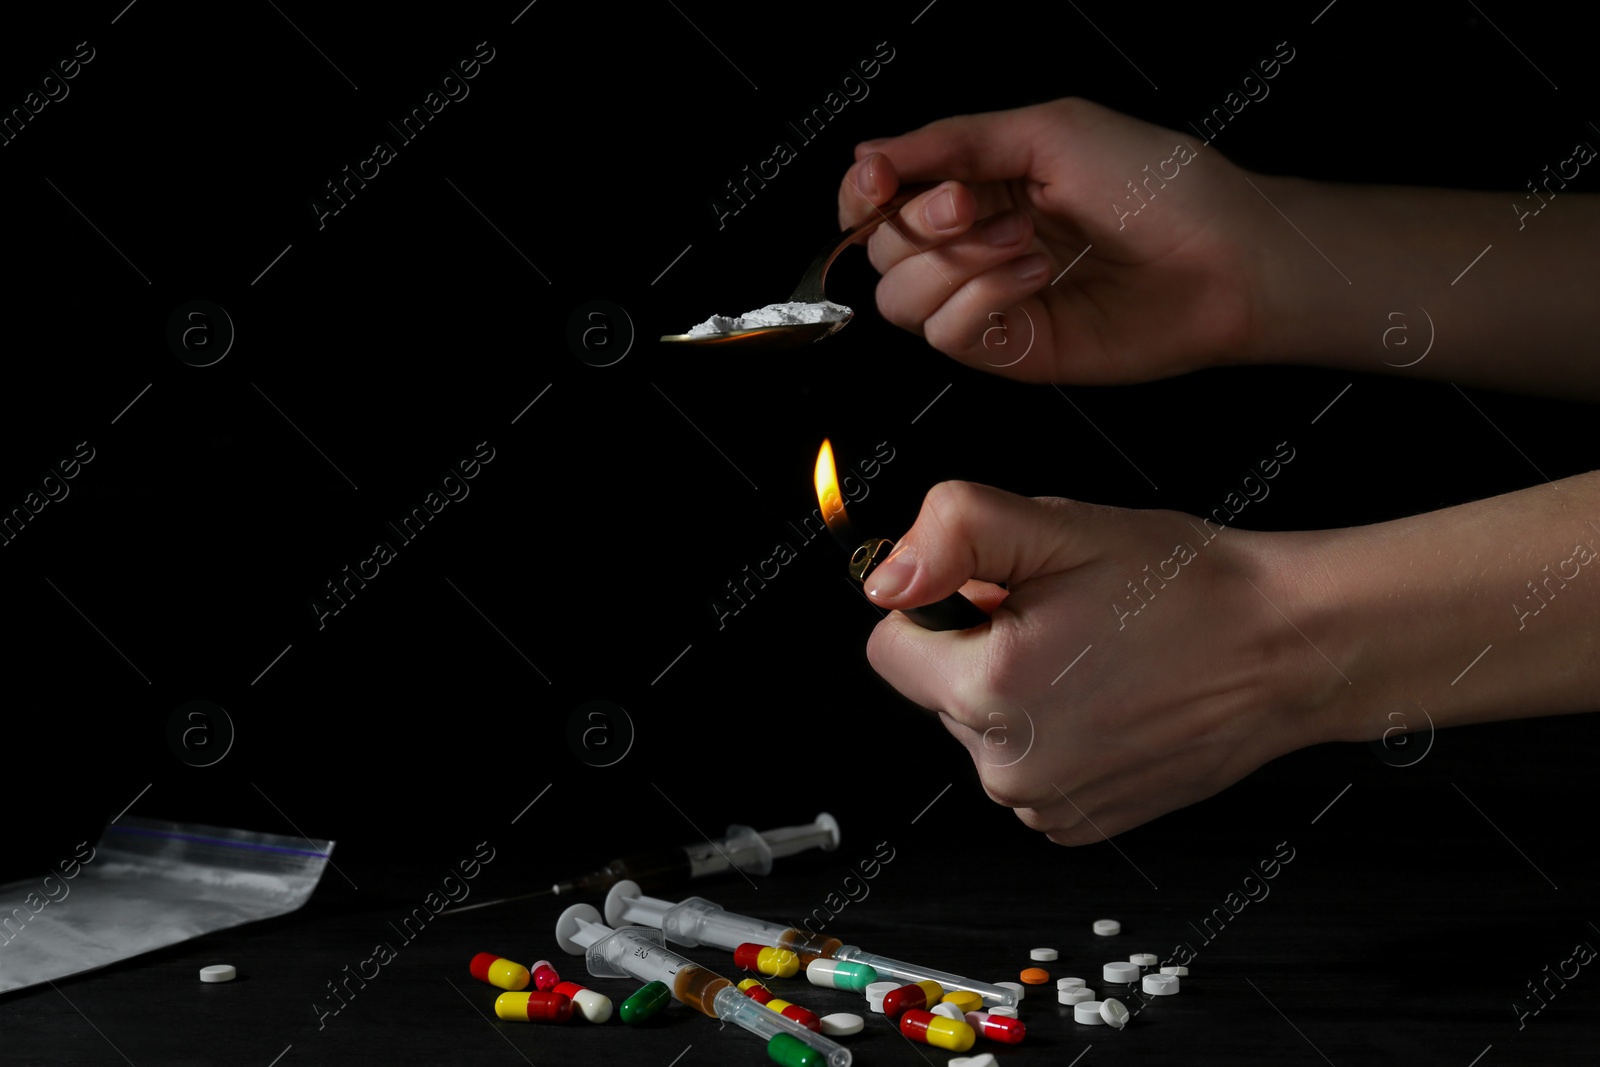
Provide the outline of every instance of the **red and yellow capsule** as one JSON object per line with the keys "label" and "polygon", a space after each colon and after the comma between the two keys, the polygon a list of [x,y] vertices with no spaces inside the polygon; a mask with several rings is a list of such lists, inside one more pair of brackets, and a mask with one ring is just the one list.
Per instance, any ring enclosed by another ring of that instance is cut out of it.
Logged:
{"label": "red and yellow capsule", "polygon": [[1024,1039],[1026,1032],[1025,1025],[1020,1019],[997,1015],[982,1011],[970,1011],[965,1014],[965,1021],[978,1033],[988,1039],[1009,1044],[1019,1043]]}
{"label": "red and yellow capsule", "polygon": [[801,1006],[775,996],[763,985],[754,979],[747,979],[740,982],[738,988],[747,996],[768,1008],[815,1032],[821,1032],[821,1019],[817,1014]]}
{"label": "red and yellow capsule", "polygon": [[509,991],[520,991],[527,987],[531,979],[528,969],[508,959],[489,953],[481,952],[473,956],[469,964],[469,972],[476,979]]}
{"label": "red and yellow capsule", "polygon": [[789,978],[798,973],[800,965],[799,955],[787,949],[776,948],[754,943],[742,943],[734,950],[734,963],[743,970],[754,971],[764,976]]}
{"label": "red and yellow capsule", "polygon": [[561,981],[559,974],[547,960],[539,960],[530,968],[533,984],[538,991],[549,992]]}
{"label": "red and yellow capsule", "polygon": [[603,1023],[611,1017],[614,1006],[609,998],[577,983],[569,981],[561,981],[553,988],[552,992],[568,997],[573,1003],[575,1009],[585,1020],[595,1023]]}
{"label": "red and yellow capsule", "polygon": [[944,990],[938,983],[931,980],[925,980],[899,987],[886,994],[883,1000],[883,1011],[886,1016],[893,1018],[910,1009],[924,1010],[939,1002],[944,995]]}
{"label": "red and yellow capsule", "polygon": [[495,1014],[502,1020],[523,1022],[542,1021],[566,1023],[573,1015],[573,1003],[569,997],[555,992],[508,992],[500,994],[495,1003]]}
{"label": "red and yellow capsule", "polygon": [[900,1017],[899,1027],[903,1035],[912,1040],[955,1052],[967,1051],[973,1046],[976,1036],[974,1029],[964,1021],[954,1020],[919,1009],[908,1009]]}

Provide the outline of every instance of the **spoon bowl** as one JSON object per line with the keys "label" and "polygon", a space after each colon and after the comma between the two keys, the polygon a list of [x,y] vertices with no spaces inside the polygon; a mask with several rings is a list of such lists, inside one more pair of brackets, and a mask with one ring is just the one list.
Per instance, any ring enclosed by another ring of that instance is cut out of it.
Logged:
{"label": "spoon bowl", "polygon": [[[669,345],[702,347],[719,346],[741,346],[756,350],[774,351],[796,348],[822,340],[838,332],[854,318],[854,311],[847,311],[840,319],[813,323],[778,324],[726,332],[692,335],[687,333],[661,336],[661,342]],[[786,303],[815,303],[826,302],[824,286],[827,271],[836,258],[850,245],[892,218],[906,203],[933,185],[923,184],[905,189],[883,206],[876,208],[873,216],[832,239],[814,259]]]}
{"label": "spoon bowl", "polygon": [[665,343],[709,347],[736,345],[752,350],[773,351],[792,349],[819,341],[839,331],[855,316],[853,310],[849,315],[834,321],[766,326],[734,331],[701,335],[664,335],[659,339]]}

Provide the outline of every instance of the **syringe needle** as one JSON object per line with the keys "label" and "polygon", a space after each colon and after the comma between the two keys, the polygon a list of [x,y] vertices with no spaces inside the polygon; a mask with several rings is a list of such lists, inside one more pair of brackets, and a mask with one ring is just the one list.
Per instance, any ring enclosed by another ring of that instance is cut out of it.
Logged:
{"label": "syringe needle", "polygon": [[439,914],[453,914],[520,900],[524,900],[556,894],[554,888],[502,898],[443,910]]}

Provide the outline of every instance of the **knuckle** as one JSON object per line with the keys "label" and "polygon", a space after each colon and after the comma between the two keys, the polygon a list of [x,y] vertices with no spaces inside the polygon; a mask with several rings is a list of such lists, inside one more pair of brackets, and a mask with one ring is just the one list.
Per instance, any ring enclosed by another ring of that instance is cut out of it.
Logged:
{"label": "knuckle", "polygon": [[935,484],[928,490],[924,502],[924,510],[945,529],[958,529],[966,515],[977,506],[980,493],[976,483],[958,480],[947,480]]}
{"label": "knuckle", "polygon": [[1082,116],[1091,108],[1096,107],[1090,101],[1082,97],[1069,95],[1051,102],[1045,106],[1055,112],[1060,118],[1074,118]]}
{"label": "knuckle", "polygon": [[875,672],[887,679],[892,665],[891,647],[895,637],[888,619],[883,619],[875,626],[867,642],[866,653],[869,664]]}
{"label": "knuckle", "polygon": [[876,304],[886,321],[914,333],[922,333],[923,321],[912,311],[910,297],[902,280],[891,275],[886,269],[876,288]]}
{"label": "knuckle", "polygon": [[1015,783],[1003,779],[986,768],[980,768],[980,777],[985,793],[995,803],[1019,813],[1028,810],[1029,799],[1024,796],[1024,791],[1017,788]]}
{"label": "knuckle", "polygon": [[979,762],[977,766],[980,780],[986,794],[997,804],[1012,809],[1027,823],[1027,818],[1020,814],[1025,811],[1033,811],[1047,806],[1049,798],[1040,792],[1038,783],[1015,766],[1005,767]]}
{"label": "knuckle", "polygon": [[1048,833],[1053,832],[1059,821],[1058,817],[1047,814],[1037,807],[1014,807],[1014,814],[1027,828]]}
{"label": "knuckle", "polygon": [[924,333],[929,344],[937,350],[958,360],[975,352],[980,359],[983,351],[981,344],[974,342],[974,325],[958,311],[951,302],[947,301],[924,323]]}
{"label": "knuckle", "polygon": [[922,322],[922,333],[928,344],[937,351],[953,358],[962,358],[967,347],[958,330],[954,329],[943,309],[937,309]]}

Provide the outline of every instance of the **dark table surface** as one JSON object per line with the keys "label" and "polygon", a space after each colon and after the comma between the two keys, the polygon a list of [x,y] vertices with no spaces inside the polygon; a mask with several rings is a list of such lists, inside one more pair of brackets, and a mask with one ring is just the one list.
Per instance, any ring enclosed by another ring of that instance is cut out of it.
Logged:
{"label": "dark table surface", "polygon": [[[812,925],[869,950],[990,981],[1015,980],[1037,945],[1058,949],[1051,977],[1080,976],[1105,995],[1100,965],[1144,950],[1191,967],[1178,995],[1148,1003],[1122,1032],[1077,1025],[1049,986],[1031,989],[1020,1009],[1029,1037],[1015,1048],[979,1041],[1007,1063],[1273,1063],[1574,1064],[1592,1062],[1600,1012],[1595,975],[1570,961],[1577,944],[1598,945],[1597,871],[1586,777],[1596,755],[1592,721],[1576,718],[1510,734],[1501,726],[1442,732],[1425,760],[1407,769],[1382,764],[1363,746],[1330,746],[1287,757],[1224,795],[1098,845],[1069,850],[1049,844],[982,797],[969,775],[926,776],[918,792],[895,784],[880,804],[844,819],[840,849],[788,859],[766,878],[720,877],[662,896],[705,895],[739,913]],[[756,1039],[674,1004],[646,1026],[512,1024],[493,1019],[494,990],[467,975],[470,956],[489,950],[530,965],[540,957],[620,1003],[638,983],[587,977],[555,944],[552,926],[566,903],[546,898],[439,915],[403,940],[395,927],[482,838],[496,849],[464,905],[525,891],[584,869],[636,830],[639,845],[694,836],[685,820],[660,804],[641,825],[583,816],[618,811],[603,798],[550,794],[531,809],[547,820],[487,818],[452,846],[442,834],[405,853],[340,855],[302,911],[198,940],[0,1000],[5,1062],[28,1065],[273,1063],[364,1063],[761,1064],[766,1056]],[[911,1045],[852,993],[815,988],[798,978],[770,983],[781,996],[820,1012],[853,1011],[867,1018],[865,1033],[845,1040],[861,1065],[943,1063],[949,1054]],[[345,981],[382,940],[397,952],[370,982],[348,984],[342,1010],[326,985]],[[734,979],[741,977],[727,953],[700,947],[684,954]],[[1538,751],[1541,774],[1501,764],[1508,743]],[[196,969],[222,961],[239,968],[233,984],[201,985]],[[1563,970],[1571,980],[1549,982],[1542,1011],[1525,988]],[[1123,933],[1107,939],[1090,931],[1095,918],[1119,919]],[[793,796],[763,806],[799,816]],[[862,863],[893,856],[863,880]]]}

